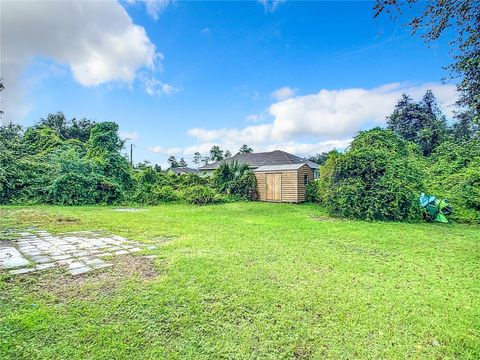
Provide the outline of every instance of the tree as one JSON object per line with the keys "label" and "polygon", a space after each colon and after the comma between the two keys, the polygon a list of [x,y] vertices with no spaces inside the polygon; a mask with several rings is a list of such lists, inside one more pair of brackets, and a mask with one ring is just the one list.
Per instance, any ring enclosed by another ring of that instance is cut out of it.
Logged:
{"label": "tree", "polygon": [[195,152],[194,154],[193,161],[196,165],[199,165],[202,161],[202,156],[199,152]]}
{"label": "tree", "polygon": [[253,149],[247,145],[245,144],[240,148],[238,153],[253,153]]}
{"label": "tree", "polygon": [[220,161],[224,159],[223,153],[223,149],[222,151],[219,146],[215,145],[210,149],[210,160],[214,161]]}
{"label": "tree", "polygon": [[167,160],[167,161],[171,168],[174,168],[179,167],[179,163],[176,158],[176,157],[172,155],[173,156],[170,156]]}
{"label": "tree", "polygon": [[88,145],[89,151],[90,156],[96,156],[108,154],[117,154],[123,147],[124,143],[118,135],[118,130],[119,128],[117,124],[113,122],[102,122],[93,126],[90,133],[90,137],[88,141]]}
{"label": "tree", "polygon": [[474,121],[480,124],[480,38],[479,34],[480,24],[480,8],[477,0],[462,0],[450,1],[440,0],[430,1],[425,4],[417,0],[376,0],[374,19],[384,12],[393,17],[399,16],[404,8],[416,7],[422,12],[412,18],[408,23],[413,35],[419,34],[428,43],[434,42],[454,27],[454,37],[450,44],[454,62],[448,66],[452,78],[460,78],[457,88],[460,94],[458,102],[459,106],[465,106],[474,112]]}
{"label": "tree", "polygon": [[97,164],[105,179],[100,187],[101,197],[108,198],[107,202],[118,201],[123,197],[125,191],[129,190],[133,185],[132,168],[127,158],[121,155],[120,151],[123,147],[124,143],[120,138],[118,134],[118,125],[113,122],[101,122],[93,126],[90,133],[90,137],[87,144],[87,157],[91,159]]}
{"label": "tree", "polygon": [[178,165],[178,167],[183,168],[187,168],[188,166],[187,162],[185,161],[183,157],[182,157],[179,162]]}
{"label": "tree", "polygon": [[319,165],[323,165],[326,161],[328,156],[328,153],[324,152],[320,153],[318,153],[315,155],[309,157],[308,160],[313,162]]}
{"label": "tree", "polygon": [[[5,90],[5,87],[3,82],[3,78],[0,78],[0,93]],[[0,109],[0,119],[4,113],[3,109]]]}
{"label": "tree", "polygon": [[466,142],[470,141],[475,138],[480,138],[480,125],[474,122],[474,113],[470,110],[462,111],[455,114],[456,122],[452,126],[452,133],[454,140],[458,143]]}
{"label": "tree", "polygon": [[97,124],[93,121],[86,119],[82,119],[78,120],[75,118],[68,120],[62,112],[58,112],[55,114],[48,114],[46,118],[41,118],[33,128],[40,128],[47,127],[55,131],[62,140],[75,139],[85,142],[89,140],[90,135],[92,128]]}
{"label": "tree", "polygon": [[226,150],[224,156],[225,159],[228,159],[232,157],[232,155],[230,151],[228,150]]}
{"label": "tree", "polygon": [[445,117],[441,113],[436,103],[435,97],[430,90],[427,90],[421,102],[415,103],[412,98],[405,94],[403,94],[401,99],[398,101],[392,114],[387,117],[387,128],[393,131],[404,139],[410,141],[414,142],[419,145],[424,155],[427,156],[442,142],[445,137],[447,130]]}
{"label": "tree", "polygon": [[201,162],[204,164],[202,165],[207,165],[209,163],[210,159],[208,156],[204,156],[206,157],[202,157]]}

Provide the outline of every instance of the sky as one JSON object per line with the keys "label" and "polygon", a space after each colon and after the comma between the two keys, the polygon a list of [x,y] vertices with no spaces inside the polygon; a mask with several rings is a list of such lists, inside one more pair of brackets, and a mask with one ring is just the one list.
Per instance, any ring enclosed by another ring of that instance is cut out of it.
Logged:
{"label": "sky", "polygon": [[345,149],[358,131],[383,125],[403,91],[419,100],[426,89],[432,89],[446,115],[450,118],[457,95],[454,84],[440,81],[448,74],[441,68],[451,61],[446,37],[427,47],[419,37],[413,37],[403,24],[410,14],[395,20],[385,16],[373,20],[373,1],[225,1],[191,2],[159,0],[47,1],[16,1],[2,0],[0,4],[1,22],[1,73],[6,89],[2,94],[3,122],[12,121],[28,126],[51,113],[62,111],[69,118],[87,118],[97,121],[116,121],[127,146],[134,144],[134,162],[147,161],[165,166],[167,157],[172,154],[190,161],[196,150],[206,156],[211,146],[218,145],[235,153],[242,144],[248,144],[256,151],[284,150],[303,157],[330,149]]}

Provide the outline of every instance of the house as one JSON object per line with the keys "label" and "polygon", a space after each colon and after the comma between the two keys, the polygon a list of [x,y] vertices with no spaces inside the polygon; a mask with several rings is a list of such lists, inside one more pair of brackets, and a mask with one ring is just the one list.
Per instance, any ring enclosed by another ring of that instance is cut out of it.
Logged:
{"label": "house", "polygon": [[318,173],[319,165],[313,162],[279,150],[270,152],[254,153],[246,153],[238,154],[229,159],[209,164],[199,168],[199,175],[210,175],[224,162],[238,161],[240,163],[246,163],[256,176],[258,193],[260,201],[277,202],[289,202],[296,203],[305,201],[306,197],[306,184],[311,181],[318,178]]}
{"label": "house", "polygon": [[198,170],[189,168],[187,167],[171,167],[165,172],[169,173],[169,172],[174,174],[177,175],[182,175],[191,173],[194,174],[198,174]]}

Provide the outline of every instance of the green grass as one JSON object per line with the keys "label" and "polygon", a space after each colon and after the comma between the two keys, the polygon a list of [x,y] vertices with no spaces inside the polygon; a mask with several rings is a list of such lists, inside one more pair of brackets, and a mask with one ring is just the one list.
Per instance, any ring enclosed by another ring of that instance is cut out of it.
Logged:
{"label": "green grass", "polygon": [[116,269],[81,277],[74,281],[59,271],[13,278],[0,274],[0,359],[51,359],[246,358],[421,359],[479,359],[480,353],[480,226],[336,221],[325,216],[317,206],[256,203],[232,203],[202,207],[175,204],[148,208],[144,212],[128,213],[116,212],[107,207],[0,207],[0,229],[16,229],[30,225],[56,232],[103,229],[147,244],[166,237],[172,240],[148,252],[159,255],[153,264],[158,276],[143,278],[141,273],[121,270],[129,263],[117,264]]}

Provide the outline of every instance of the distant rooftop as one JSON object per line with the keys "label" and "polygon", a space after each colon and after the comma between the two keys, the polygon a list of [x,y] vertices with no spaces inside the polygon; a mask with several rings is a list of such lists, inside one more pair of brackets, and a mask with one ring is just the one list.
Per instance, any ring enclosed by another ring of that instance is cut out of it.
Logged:
{"label": "distant rooftop", "polygon": [[168,169],[167,168],[167,172],[172,172],[178,175],[178,174],[193,173],[195,174],[198,173],[198,170],[186,167],[172,167]]}
{"label": "distant rooftop", "polygon": [[319,168],[319,165],[313,162],[289,153],[278,150],[269,152],[253,153],[244,153],[238,154],[228,159],[212,163],[199,168],[200,171],[207,170],[216,170],[222,163],[227,162],[237,161],[240,163],[246,163],[251,168],[257,168],[261,166],[282,165],[303,164],[307,164],[310,168],[315,169]]}

